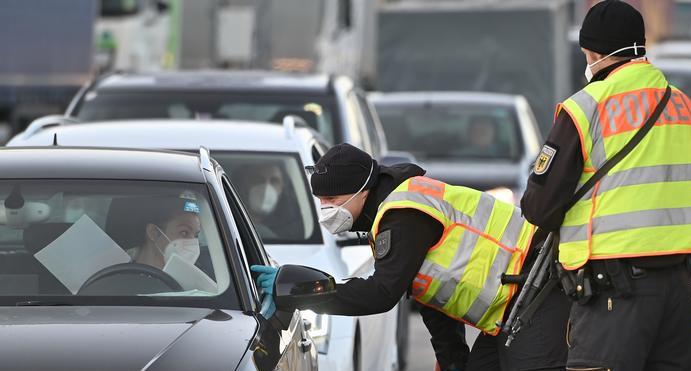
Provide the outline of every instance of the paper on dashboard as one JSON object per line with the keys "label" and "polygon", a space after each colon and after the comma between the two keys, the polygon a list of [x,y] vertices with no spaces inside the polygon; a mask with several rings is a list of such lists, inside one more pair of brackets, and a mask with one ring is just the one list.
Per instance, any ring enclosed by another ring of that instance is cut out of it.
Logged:
{"label": "paper on dashboard", "polygon": [[217,284],[205,273],[200,269],[194,265],[189,263],[176,254],[174,253],[163,268],[163,271],[167,273],[175,279],[181,286],[185,290],[200,290],[211,293],[217,293]]}
{"label": "paper on dashboard", "polygon": [[131,262],[130,256],[114,241],[87,215],[83,215],[69,228],[52,242],[34,255],[59,281],[69,289],[72,294],[76,294],[87,279],[97,272],[107,267],[117,264]]}

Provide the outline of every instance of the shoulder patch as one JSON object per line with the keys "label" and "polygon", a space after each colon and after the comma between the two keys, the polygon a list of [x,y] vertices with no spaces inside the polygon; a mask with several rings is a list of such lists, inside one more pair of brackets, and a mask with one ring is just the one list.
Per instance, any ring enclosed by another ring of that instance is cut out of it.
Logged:
{"label": "shoulder patch", "polygon": [[374,250],[375,254],[375,259],[379,260],[387,256],[390,250],[391,244],[391,230],[387,230],[378,234],[376,238]]}
{"label": "shoulder patch", "polygon": [[543,175],[548,171],[553,159],[557,153],[557,149],[545,144],[542,149],[535,162],[533,170],[533,173],[537,175]]}

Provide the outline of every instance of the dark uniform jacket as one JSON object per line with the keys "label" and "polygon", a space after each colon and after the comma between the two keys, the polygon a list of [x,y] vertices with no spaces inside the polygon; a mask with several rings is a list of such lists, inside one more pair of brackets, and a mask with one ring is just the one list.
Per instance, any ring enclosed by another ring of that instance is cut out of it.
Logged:
{"label": "dark uniform jacket", "polygon": [[[407,291],[420,268],[429,248],[437,243],[442,236],[443,226],[433,218],[419,211],[410,209],[388,211],[380,222],[379,231],[390,231],[390,243],[383,249],[378,249],[375,258],[375,273],[367,279],[354,278],[343,284],[338,284],[336,298],[327,303],[311,307],[316,312],[338,315],[367,315],[385,312],[393,308]],[[443,369],[455,364],[464,364],[469,350],[465,342],[463,324],[431,309],[425,308],[421,310],[424,321],[432,336],[432,342],[437,358]],[[378,207],[391,192],[404,181],[411,177],[424,175],[425,171],[416,165],[408,164],[402,164],[389,167],[381,166],[378,183],[371,189],[364,206],[362,214],[354,222],[352,231],[370,232]]]}

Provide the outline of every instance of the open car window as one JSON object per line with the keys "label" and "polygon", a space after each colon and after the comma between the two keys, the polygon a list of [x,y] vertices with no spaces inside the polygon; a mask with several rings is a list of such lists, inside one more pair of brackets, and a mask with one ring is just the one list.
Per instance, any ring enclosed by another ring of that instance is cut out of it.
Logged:
{"label": "open car window", "polygon": [[[42,180],[6,180],[0,187],[0,253],[3,257],[0,270],[0,297],[32,297],[55,296],[80,299],[80,303],[89,303],[89,298],[99,297],[98,303],[126,305],[128,298],[164,298],[168,305],[178,300],[204,298],[225,303],[218,307],[235,309],[239,307],[235,286],[231,280],[224,246],[206,186],[198,184],[144,181],[85,180]],[[111,302],[103,297],[119,297]]]}

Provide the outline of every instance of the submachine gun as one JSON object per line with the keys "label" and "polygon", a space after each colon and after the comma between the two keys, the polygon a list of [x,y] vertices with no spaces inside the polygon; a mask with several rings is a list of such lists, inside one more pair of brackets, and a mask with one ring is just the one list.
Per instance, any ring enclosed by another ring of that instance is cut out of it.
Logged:
{"label": "submachine gun", "polygon": [[576,290],[572,280],[565,279],[567,273],[561,265],[556,261],[556,254],[558,243],[558,235],[554,232],[550,232],[543,243],[539,248],[537,256],[526,278],[525,274],[512,276],[506,275],[502,277],[502,283],[509,284],[524,284],[511,310],[508,318],[501,330],[509,335],[504,346],[509,347],[524,325],[530,321],[535,312],[550,293],[556,284],[561,282],[564,292],[568,295],[572,295]]}

